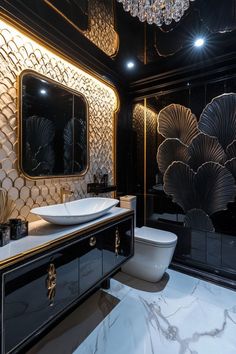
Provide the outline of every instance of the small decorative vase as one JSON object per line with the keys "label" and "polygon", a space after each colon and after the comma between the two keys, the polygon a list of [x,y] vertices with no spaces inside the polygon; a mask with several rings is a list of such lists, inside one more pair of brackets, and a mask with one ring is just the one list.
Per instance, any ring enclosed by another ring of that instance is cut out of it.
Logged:
{"label": "small decorative vase", "polygon": [[10,237],[12,240],[16,240],[26,236],[28,235],[28,221],[24,221],[20,219],[11,219],[9,220],[10,230]]}
{"label": "small decorative vase", "polygon": [[9,243],[10,241],[10,226],[7,224],[0,224],[0,247],[1,247]]}

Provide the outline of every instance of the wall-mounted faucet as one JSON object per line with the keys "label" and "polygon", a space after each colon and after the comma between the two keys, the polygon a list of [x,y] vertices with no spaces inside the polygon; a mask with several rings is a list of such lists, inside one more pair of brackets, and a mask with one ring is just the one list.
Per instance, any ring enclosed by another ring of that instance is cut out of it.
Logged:
{"label": "wall-mounted faucet", "polygon": [[66,197],[69,197],[73,195],[73,191],[71,189],[69,185],[65,185],[61,187],[60,191],[60,195],[61,203],[65,203],[66,201]]}

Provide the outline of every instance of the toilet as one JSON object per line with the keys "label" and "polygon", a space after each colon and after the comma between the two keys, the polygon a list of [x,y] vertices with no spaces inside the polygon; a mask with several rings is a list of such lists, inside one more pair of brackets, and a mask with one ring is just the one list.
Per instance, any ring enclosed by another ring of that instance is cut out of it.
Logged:
{"label": "toilet", "polygon": [[[144,226],[140,228],[135,227],[134,232],[135,245],[134,248],[134,256],[126,263],[122,267],[122,271],[140,279],[151,282],[157,282],[161,280],[172,259],[177,242],[177,237],[174,233]],[[133,198],[137,197],[131,196],[120,197],[120,206],[128,209],[129,205],[127,198],[130,198],[130,209],[135,209],[135,203]],[[122,198],[126,198],[125,203],[122,202]]]}
{"label": "toilet", "polygon": [[177,240],[177,236],[173,233],[144,226],[140,228],[135,228],[134,236],[135,240],[134,255],[127,263],[122,266],[122,271],[129,274],[141,279],[152,282],[158,282],[162,278],[172,259],[173,254],[176,246]]}

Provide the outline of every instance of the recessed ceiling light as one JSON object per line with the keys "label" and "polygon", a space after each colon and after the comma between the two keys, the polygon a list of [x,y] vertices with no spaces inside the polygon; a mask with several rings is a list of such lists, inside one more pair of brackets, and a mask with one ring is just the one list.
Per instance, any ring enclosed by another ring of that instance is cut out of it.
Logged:
{"label": "recessed ceiling light", "polygon": [[45,95],[47,94],[47,91],[45,89],[41,89],[40,92],[40,94]]}
{"label": "recessed ceiling light", "polygon": [[202,47],[205,43],[205,42],[204,38],[201,37],[197,38],[194,42],[194,46],[197,47]]}
{"label": "recessed ceiling light", "polygon": [[135,65],[133,61],[128,61],[126,65],[128,69],[130,69],[134,68]]}

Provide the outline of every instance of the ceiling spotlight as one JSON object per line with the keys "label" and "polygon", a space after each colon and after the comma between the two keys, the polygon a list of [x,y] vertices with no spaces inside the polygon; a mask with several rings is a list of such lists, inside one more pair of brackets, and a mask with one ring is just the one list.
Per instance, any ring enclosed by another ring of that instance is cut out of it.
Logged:
{"label": "ceiling spotlight", "polygon": [[128,69],[130,69],[134,68],[135,65],[134,62],[130,61],[129,62],[128,61],[126,65]]}
{"label": "ceiling spotlight", "polygon": [[194,46],[197,47],[202,47],[205,43],[205,42],[204,38],[198,37],[200,38],[197,38],[194,42]]}
{"label": "ceiling spotlight", "polygon": [[41,89],[40,92],[40,94],[45,95],[47,94],[47,91],[45,89]]}

